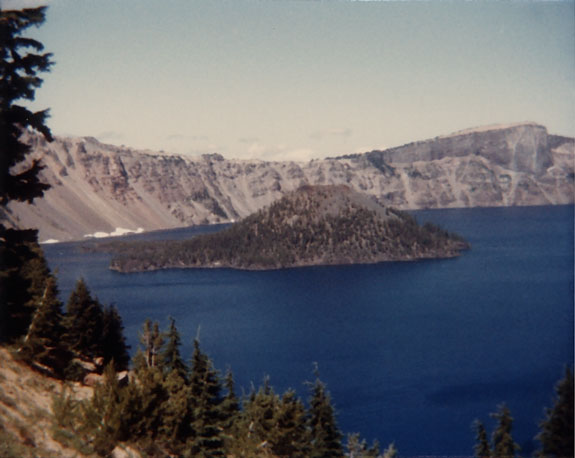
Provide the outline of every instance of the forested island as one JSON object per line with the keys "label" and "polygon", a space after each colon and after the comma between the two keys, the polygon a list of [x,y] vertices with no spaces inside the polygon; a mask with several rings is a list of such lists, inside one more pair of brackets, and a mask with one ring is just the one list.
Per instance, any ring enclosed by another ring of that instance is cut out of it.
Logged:
{"label": "forested island", "polygon": [[462,238],[430,223],[418,225],[415,219],[406,213],[381,205],[371,198],[355,191],[344,185],[334,186],[304,186],[261,210],[220,232],[201,235],[188,240],[178,241],[133,242],[115,243],[106,246],[117,253],[111,264],[111,269],[123,272],[134,272],[170,268],[209,268],[224,267],[251,270],[275,269],[316,265],[336,265],[456,257],[470,245]]}

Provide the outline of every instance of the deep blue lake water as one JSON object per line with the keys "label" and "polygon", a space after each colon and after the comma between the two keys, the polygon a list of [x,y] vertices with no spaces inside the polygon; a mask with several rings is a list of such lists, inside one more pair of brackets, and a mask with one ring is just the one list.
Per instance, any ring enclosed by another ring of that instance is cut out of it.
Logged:
{"label": "deep blue lake water", "polygon": [[[173,270],[136,274],[120,274],[108,270],[109,254],[80,254],[75,243],[44,246],[51,268],[56,268],[64,301],[79,277],[84,277],[93,293],[104,303],[114,303],[120,310],[132,350],[137,349],[138,333],[145,318],[159,320],[165,327],[168,315],[174,317],[184,340],[183,354],[190,357],[192,339],[199,333],[202,348],[223,373],[229,365],[235,376],[239,393],[269,376],[275,391],[281,393],[291,386],[306,400],[309,392],[304,382],[313,380],[313,363],[318,362],[321,377],[327,384],[337,410],[339,426],[345,433],[358,432],[369,441],[376,438],[385,446],[394,441],[401,455],[472,455],[474,442],[473,419],[480,418],[491,431],[493,424],[489,416],[504,401],[514,416],[513,438],[523,447],[523,456],[530,454],[544,407],[551,405],[555,383],[563,376],[565,364],[573,365],[573,206],[436,210],[413,212],[419,220],[435,222],[466,237],[473,247],[457,259],[355,266],[303,268],[264,272],[247,272],[224,269]],[[153,238],[179,238],[217,227],[180,230],[135,236]]]}

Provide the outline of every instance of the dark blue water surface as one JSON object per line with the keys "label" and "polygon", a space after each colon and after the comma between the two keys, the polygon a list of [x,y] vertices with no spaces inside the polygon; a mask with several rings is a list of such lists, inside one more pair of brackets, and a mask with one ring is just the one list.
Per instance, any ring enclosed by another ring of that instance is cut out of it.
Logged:
{"label": "dark blue water surface", "polygon": [[[225,269],[172,270],[137,274],[120,274],[108,270],[109,254],[81,254],[75,244],[46,245],[45,251],[52,269],[57,267],[63,298],[67,297],[77,278],[84,277],[93,293],[104,303],[114,303],[121,312],[132,351],[137,348],[138,332],[146,317],[165,323],[168,315],[174,316],[184,340],[183,354],[190,356],[192,339],[199,333],[201,345],[221,371],[231,367],[240,390],[249,391],[252,381],[257,387],[268,374],[277,393],[293,387],[306,400],[309,394],[305,382],[313,379],[313,363],[318,362],[321,376],[329,387],[343,432],[358,432],[369,441],[376,438],[384,445],[394,441],[402,455],[471,455],[474,443],[473,420],[477,417],[493,428],[489,414],[505,401],[515,418],[513,434],[527,456],[536,444],[532,441],[545,406],[550,406],[555,382],[562,377],[565,364],[573,364],[573,206],[549,207],[438,210],[414,212],[420,221],[433,221],[464,236],[473,248],[457,259],[355,266],[303,268],[264,272],[248,272]],[[143,235],[154,238],[183,238],[207,229],[197,228]]]}

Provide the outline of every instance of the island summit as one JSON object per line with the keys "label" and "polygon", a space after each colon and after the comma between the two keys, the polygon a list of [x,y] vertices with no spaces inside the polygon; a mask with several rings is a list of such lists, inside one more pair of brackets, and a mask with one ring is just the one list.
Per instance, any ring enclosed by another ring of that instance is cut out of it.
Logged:
{"label": "island summit", "polygon": [[418,225],[414,217],[389,207],[382,206],[373,198],[359,193],[344,185],[331,186],[304,186],[220,232],[196,236],[188,240],[114,243],[113,248],[116,254],[111,264],[111,269],[123,272],[136,272],[172,268],[230,268],[252,270],[262,270],[319,265],[338,265],[455,257],[462,251],[469,248],[469,244],[458,235],[450,233],[431,223]]}

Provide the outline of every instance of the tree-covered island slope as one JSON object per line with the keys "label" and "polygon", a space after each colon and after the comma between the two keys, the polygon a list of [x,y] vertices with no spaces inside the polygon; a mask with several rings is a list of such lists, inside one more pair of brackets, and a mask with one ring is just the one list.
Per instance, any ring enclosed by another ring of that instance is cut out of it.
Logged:
{"label": "tree-covered island slope", "polygon": [[304,186],[220,232],[202,235],[183,241],[137,242],[113,244],[113,249],[118,252],[111,265],[112,269],[124,272],[145,271],[165,268],[222,267],[256,270],[318,265],[336,265],[453,257],[470,246],[463,239],[432,224],[419,225],[412,216],[389,207],[384,207],[368,196],[354,191],[346,185]]}

